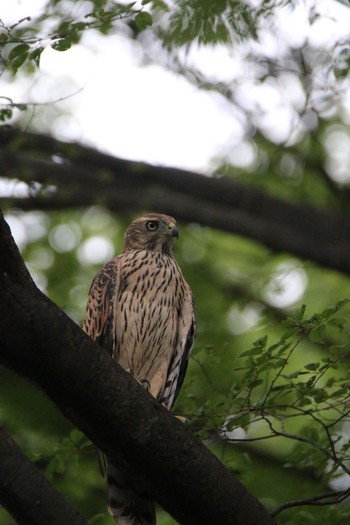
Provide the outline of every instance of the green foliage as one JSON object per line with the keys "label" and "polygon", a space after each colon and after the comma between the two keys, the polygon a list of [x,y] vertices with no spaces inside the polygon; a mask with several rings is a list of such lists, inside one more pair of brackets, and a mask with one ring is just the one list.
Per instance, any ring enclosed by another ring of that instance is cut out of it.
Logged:
{"label": "green foliage", "polygon": [[157,11],[166,11],[168,15],[166,28],[159,27],[159,34],[164,44],[169,48],[176,46],[181,46],[197,42],[200,44],[210,44],[227,43],[240,37],[245,37],[249,34],[255,34],[255,29],[259,15],[258,11],[253,9],[244,2],[229,2],[222,0],[214,2],[207,0],[203,1],[199,0],[180,0],[172,11],[163,3],[157,1],[152,3],[154,7]]}
{"label": "green foliage", "polygon": [[11,107],[4,107],[0,109],[0,121],[3,122],[4,122],[11,119],[13,115],[13,111]]}
{"label": "green foliage", "polygon": [[[72,45],[79,43],[83,33],[90,29],[96,29],[105,34],[111,31],[115,22],[125,19],[134,21],[137,27],[141,31],[152,25],[152,17],[150,13],[135,7],[135,2],[124,4],[102,0],[96,0],[92,4],[93,8],[91,12],[86,11],[87,2],[72,2],[73,6],[68,17],[66,12],[61,12],[61,3],[57,1],[49,2],[54,9],[50,9],[33,20],[29,16],[10,27],[0,21],[0,59],[14,76],[21,67],[26,67],[27,72],[32,72],[32,64],[39,68],[41,55],[47,46],[51,46],[54,50],[62,52],[70,49]],[[38,36],[41,26],[46,27],[49,23],[52,27],[51,31],[44,33],[44,36]],[[85,11],[85,15],[78,14]]]}
{"label": "green foliage", "polygon": [[73,429],[68,436],[62,439],[53,449],[47,458],[48,462],[46,469],[46,473],[49,479],[51,479],[57,474],[62,474],[69,468],[78,468],[79,455],[83,453],[86,448],[90,448],[92,445],[82,433],[76,429]]}
{"label": "green foliage", "polygon": [[[306,318],[304,305],[281,324],[286,329],[278,341],[270,345],[267,334],[255,340],[250,348],[240,353],[236,360],[235,381],[231,388],[232,397],[227,407],[227,400],[222,399],[221,409],[226,408],[227,412],[220,425],[225,439],[231,443],[276,441],[276,450],[283,454],[286,469],[312,471],[316,478],[326,485],[343,474],[349,475],[350,440],[344,436],[350,409],[350,399],[348,389],[348,365],[350,350],[348,342],[348,333],[335,344],[330,344],[334,339],[334,329],[340,336],[348,325],[349,313],[349,300],[345,299],[319,313]],[[328,353],[311,362],[302,354],[305,350],[302,346],[304,342],[323,346],[329,349]],[[207,435],[212,435],[218,427],[207,428]],[[302,518],[303,513],[297,511],[293,520]],[[314,514],[309,511],[310,519],[314,519]],[[212,425],[207,419],[205,424]]]}
{"label": "green foliage", "polygon": [[135,23],[138,29],[141,31],[152,25],[153,22],[152,17],[149,12],[139,12],[135,17]]}
{"label": "green foliage", "polygon": [[10,67],[15,74],[19,68],[20,68],[27,58],[29,54],[30,49],[29,45],[25,43],[21,43],[12,48],[8,56]]}

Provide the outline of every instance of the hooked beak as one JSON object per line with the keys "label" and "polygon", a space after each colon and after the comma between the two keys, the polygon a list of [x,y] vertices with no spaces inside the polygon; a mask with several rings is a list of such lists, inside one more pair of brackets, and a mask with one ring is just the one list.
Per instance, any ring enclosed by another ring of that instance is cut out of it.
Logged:
{"label": "hooked beak", "polygon": [[177,227],[175,223],[174,222],[170,222],[172,223],[169,223],[168,228],[171,235],[171,237],[175,237],[177,240],[179,236],[179,232]]}

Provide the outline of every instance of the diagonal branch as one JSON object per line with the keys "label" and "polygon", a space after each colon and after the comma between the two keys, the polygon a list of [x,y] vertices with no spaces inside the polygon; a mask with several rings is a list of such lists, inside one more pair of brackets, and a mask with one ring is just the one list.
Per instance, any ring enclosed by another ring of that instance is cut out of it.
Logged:
{"label": "diagonal branch", "polygon": [[0,462],[1,466],[0,487],[0,502],[13,516],[20,525],[36,525],[41,524],[60,525],[64,524],[75,525],[88,525],[88,523],[50,483],[34,464],[24,454],[3,428],[0,427]]}
{"label": "diagonal branch", "polygon": [[124,213],[141,209],[148,209],[165,212],[175,216],[179,220],[198,223],[248,237],[264,244],[272,250],[285,251],[346,273],[350,275],[350,214],[338,209],[322,209],[281,199],[248,185],[244,185],[229,177],[209,177],[175,168],[156,166],[120,159],[81,145],[64,143],[48,136],[25,133],[14,130],[7,130],[0,133],[2,173],[5,177],[29,182],[36,181],[46,186],[51,185],[57,189],[49,195],[39,194],[31,197],[5,199],[6,205],[15,205],[27,209],[39,208],[52,209],[101,204],[112,210]]}

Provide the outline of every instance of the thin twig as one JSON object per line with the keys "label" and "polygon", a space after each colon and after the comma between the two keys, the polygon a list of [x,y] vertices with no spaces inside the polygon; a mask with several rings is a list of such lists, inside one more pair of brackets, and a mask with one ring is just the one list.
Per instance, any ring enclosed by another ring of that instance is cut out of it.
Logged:
{"label": "thin twig", "polygon": [[345,489],[347,490],[342,491],[326,493],[321,495],[310,498],[296,500],[284,503],[274,509],[270,512],[271,516],[275,516],[284,510],[292,507],[312,505],[315,506],[330,505],[339,503],[343,501],[350,496],[350,489]]}

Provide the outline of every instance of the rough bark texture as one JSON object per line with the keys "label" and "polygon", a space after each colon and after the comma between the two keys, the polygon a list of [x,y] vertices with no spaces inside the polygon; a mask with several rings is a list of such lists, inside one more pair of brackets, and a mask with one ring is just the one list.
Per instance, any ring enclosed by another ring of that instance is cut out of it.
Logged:
{"label": "rough bark texture", "polygon": [[88,525],[88,523],[49,482],[33,463],[26,457],[4,429],[0,427],[0,502],[20,525],[69,525]]}
{"label": "rough bark texture", "polygon": [[0,328],[2,339],[0,350],[0,362],[28,378],[41,387],[63,413],[101,449],[118,464],[126,466],[132,474],[146,479],[159,503],[183,525],[272,525],[274,521],[259,503],[244,487],[188,429],[168,412],[110,358],[108,354],[91,340],[54,304],[36,288],[21,259],[5,221],[0,219]]}
{"label": "rough bark texture", "polygon": [[245,186],[230,178],[207,177],[175,168],[155,166],[119,159],[80,145],[63,143],[47,136],[23,133],[13,130],[0,132],[0,146],[2,150],[2,175],[14,179],[39,182],[45,186],[53,185],[57,189],[49,194],[35,192],[29,198],[11,199],[5,202],[27,209],[59,209],[99,203],[114,211],[129,213],[140,209],[164,212],[174,216],[179,220],[198,223],[248,237],[264,244],[272,250],[283,251],[308,259],[322,265],[350,274],[350,213],[335,209],[324,210],[280,199],[250,186]]}

